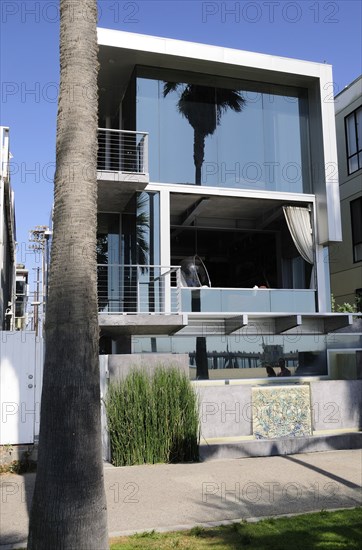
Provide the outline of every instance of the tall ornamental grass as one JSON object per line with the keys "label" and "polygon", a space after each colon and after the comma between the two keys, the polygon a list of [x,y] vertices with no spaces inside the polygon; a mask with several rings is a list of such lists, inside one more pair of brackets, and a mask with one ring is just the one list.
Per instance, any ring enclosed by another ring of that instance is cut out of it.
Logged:
{"label": "tall ornamental grass", "polygon": [[116,466],[134,465],[148,463],[165,463],[191,461],[196,461],[199,457],[199,415],[198,398],[187,376],[177,368],[168,368],[159,365],[151,375],[143,370],[133,370],[121,381],[110,384],[106,400],[106,406],[108,426],[110,437],[112,463]]}

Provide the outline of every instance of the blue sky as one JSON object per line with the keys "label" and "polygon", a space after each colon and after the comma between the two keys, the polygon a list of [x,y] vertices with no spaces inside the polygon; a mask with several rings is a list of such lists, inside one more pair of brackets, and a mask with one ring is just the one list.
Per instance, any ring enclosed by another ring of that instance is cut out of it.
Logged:
{"label": "blue sky", "polygon": [[[274,0],[227,2],[203,2],[195,0],[177,1],[131,1],[99,0],[99,26],[127,31],[180,39],[319,62],[333,64],[333,81],[330,85],[330,93],[337,93],[362,73],[361,0],[325,1],[290,1]],[[14,1],[3,0],[0,4],[0,71],[1,87],[0,124],[11,128],[12,182],[16,197],[18,262],[25,262],[30,268],[36,265],[28,244],[28,232],[34,225],[48,225],[52,201],[54,172],[57,93],[59,78],[58,34],[59,28],[58,0]]]}

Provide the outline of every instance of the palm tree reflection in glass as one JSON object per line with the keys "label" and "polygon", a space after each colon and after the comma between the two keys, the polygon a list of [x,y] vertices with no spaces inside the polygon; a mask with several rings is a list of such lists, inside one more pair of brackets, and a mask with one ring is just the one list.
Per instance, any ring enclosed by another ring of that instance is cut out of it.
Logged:
{"label": "palm tree reflection in glass", "polygon": [[187,120],[194,130],[194,147],[195,185],[201,185],[201,171],[204,160],[205,144],[205,138],[212,135],[220,124],[223,113],[230,109],[236,112],[241,112],[245,104],[245,100],[239,91],[232,89],[227,89],[203,86],[194,84],[190,84],[171,82],[164,82],[163,96],[165,97],[170,93],[175,91],[179,92],[179,99],[177,103],[177,108],[180,114]]}
{"label": "palm tree reflection in glass", "polygon": [[[238,90],[218,88],[191,84],[171,82],[164,82],[163,96],[166,97],[169,93],[177,91],[179,94],[179,99],[177,104],[177,108],[180,114],[185,117],[194,130],[194,147],[195,185],[201,185],[202,175],[202,166],[204,161],[205,151],[205,138],[213,134],[220,123],[223,113],[230,109],[236,112],[241,112],[245,104],[245,100]],[[206,337],[196,337],[196,379],[209,379],[206,343]],[[200,291],[192,291],[192,311],[200,311]]]}

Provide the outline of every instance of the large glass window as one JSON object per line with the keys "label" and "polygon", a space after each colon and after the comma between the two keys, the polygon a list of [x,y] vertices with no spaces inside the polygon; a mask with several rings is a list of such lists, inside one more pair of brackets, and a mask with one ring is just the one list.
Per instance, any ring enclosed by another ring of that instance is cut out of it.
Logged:
{"label": "large glass window", "polygon": [[[101,312],[133,312],[138,308],[137,297],[139,285],[148,288],[155,277],[154,271],[160,260],[159,233],[159,193],[140,192],[133,195],[122,213],[117,214],[111,213],[98,213],[97,244],[98,284],[98,296],[99,308]],[[153,287],[150,292],[154,292]]]}
{"label": "large glass window", "polygon": [[270,86],[231,79],[194,75],[172,71],[168,72],[139,68],[136,89],[136,130],[148,131],[150,135],[150,181],[222,187],[258,189],[274,191],[297,192],[310,192],[307,97],[305,90],[286,87]]}
{"label": "large glass window", "polygon": [[348,174],[351,174],[362,168],[362,107],[360,107],[345,118],[346,132],[347,157],[348,167]]}
{"label": "large glass window", "polygon": [[98,215],[97,240],[98,287],[98,304],[100,312],[111,311],[120,311],[120,302],[121,298],[120,287],[120,214],[111,214],[103,213]]}
{"label": "large glass window", "polygon": [[353,246],[353,256],[354,262],[358,262],[362,261],[362,197],[350,202],[351,212],[352,240]]}

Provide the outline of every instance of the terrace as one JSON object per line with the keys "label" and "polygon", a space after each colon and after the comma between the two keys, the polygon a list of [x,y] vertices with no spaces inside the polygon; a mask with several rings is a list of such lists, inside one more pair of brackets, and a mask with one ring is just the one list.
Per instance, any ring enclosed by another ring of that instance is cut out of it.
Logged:
{"label": "terrace", "polygon": [[97,169],[98,191],[98,210],[103,211],[118,209],[122,209],[136,190],[143,190],[149,181],[148,164],[148,134],[144,132],[129,131],[98,128],[98,150]]}

